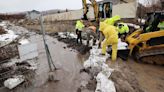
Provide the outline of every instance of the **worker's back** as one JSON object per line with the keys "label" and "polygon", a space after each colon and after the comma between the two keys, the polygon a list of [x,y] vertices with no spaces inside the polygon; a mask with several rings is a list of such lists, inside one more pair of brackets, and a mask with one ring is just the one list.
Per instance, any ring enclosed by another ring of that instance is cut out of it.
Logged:
{"label": "worker's back", "polygon": [[118,31],[117,31],[115,26],[109,25],[105,24],[107,23],[101,22],[100,25],[100,31],[102,31],[103,35],[104,33],[105,38],[112,41],[113,42],[118,42]]}
{"label": "worker's back", "polygon": [[110,37],[114,37],[113,36],[118,38],[118,32],[116,31],[116,27],[115,27],[111,25],[108,26],[104,29],[103,34],[106,35],[104,36],[108,38],[108,36]]}
{"label": "worker's back", "polygon": [[96,32],[96,27],[94,26],[89,26],[88,28],[92,30],[94,32]]}

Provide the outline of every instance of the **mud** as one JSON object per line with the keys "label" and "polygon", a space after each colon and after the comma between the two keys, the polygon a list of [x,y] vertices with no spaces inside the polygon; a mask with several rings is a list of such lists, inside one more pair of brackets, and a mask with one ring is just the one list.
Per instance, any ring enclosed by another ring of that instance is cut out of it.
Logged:
{"label": "mud", "polygon": [[139,84],[145,91],[146,92],[163,92],[164,86],[164,76],[163,78],[164,74],[164,68],[163,66],[148,64],[142,63],[138,63],[132,60],[133,59],[128,59],[130,60],[127,62],[126,63],[135,74],[136,79],[137,79]]}
{"label": "mud", "polygon": [[[81,54],[83,55],[87,53],[87,51],[88,53],[91,48],[92,50],[92,47],[89,47],[85,45],[77,43],[75,38],[60,38],[62,37],[58,36],[58,33],[51,33],[50,36],[57,38],[59,42],[60,41],[66,43],[68,48],[71,48],[76,50]],[[64,48],[65,48],[65,47],[64,46]]]}
{"label": "mud", "polygon": [[7,67],[5,68],[0,68],[0,87],[4,86],[3,85],[3,82],[8,78],[9,78],[10,75],[13,74],[13,71],[10,70],[13,70],[13,67]]}
{"label": "mud", "polygon": [[164,65],[164,60],[163,62],[164,58],[164,55],[155,55],[151,56],[143,57],[140,59],[142,63],[144,63],[156,65],[162,65],[160,66]]}
{"label": "mud", "polygon": [[[123,63],[118,65],[116,64],[118,63],[114,64],[113,64],[115,69],[116,70],[112,73],[111,78],[115,84],[115,85],[117,92],[144,92],[142,88],[139,84],[137,79],[136,78],[134,73],[130,68],[129,66]],[[89,79],[87,86],[86,84],[86,89],[91,90],[95,90],[96,88],[96,81],[93,76],[96,76],[99,70],[91,69],[92,70],[85,69],[81,69],[80,72],[81,73],[85,72],[86,73],[90,75],[91,77],[90,81]],[[75,49],[80,52],[79,47],[82,51],[83,47],[82,47],[76,43],[76,39],[70,38],[60,38],[56,32],[53,36],[51,33],[51,36],[55,37],[59,40],[57,41],[61,41],[67,44],[67,47],[70,48],[70,47],[74,49]],[[85,89],[82,87],[81,87],[77,89],[77,92],[81,92]],[[121,61],[120,58],[118,62]],[[85,50],[88,51],[90,50]]]}
{"label": "mud", "polygon": [[119,69],[114,70],[112,73],[111,78],[115,84],[116,90],[118,92],[144,92],[140,85],[139,85],[138,81],[135,76],[134,72],[132,71],[131,70],[127,65],[123,64],[119,66]]}
{"label": "mud", "polygon": [[0,68],[0,87],[2,87],[5,80],[9,78],[11,78],[16,75],[24,75],[25,79],[25,82],[21,85],[19,86],[22,87],[24,86],[25,87],[29,86],[32,78],[34,78],[35,72],[35,71],[28,69],[27,68],[27,67],[31,67],[29,66],[31,65],[26,62],[21,62],[23,63],[16,63],[16,64],[9,67],[4,67],[4,66]]}
{"label": "mud", "polygon": [[6,32],[3,28],[4,27],[0,26],[0,35],[7,33]]}
{"label": "mud", "polygon": [[12,43],[10,44],[9,44],[5,46],[0,48],[0,59],[1,61],[0,62],[4,62],[2,61],[4,60],[18,56],[18,50],[17,43]]}
{"label": "mud", "polygon": [[[96,89],[96,84],[97,84],[96,80],[89,70],[81,69],[80,71],[80,75],[83,75],[81,76],[82,80],[81,85],[78,89],[77,92],[86,92],[86,90],[89,90],[87,92],[94,92]],[[87,74],[88,77],[86,77]]]}

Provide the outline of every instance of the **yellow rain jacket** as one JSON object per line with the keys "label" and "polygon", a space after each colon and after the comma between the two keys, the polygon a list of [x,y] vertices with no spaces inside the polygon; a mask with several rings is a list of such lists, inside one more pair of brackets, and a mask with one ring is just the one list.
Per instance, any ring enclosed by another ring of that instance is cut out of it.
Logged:
{"label": "yellow rain jacket", "polygon": [[84,24],[79,20],[77,21],[76,22],[76,27],[75,28],[79,30],[82,30],[84,28]]}
{"label": "yellow rain jacket", "polygon": [[119,34],[129,33],[127,32],[129,32],[129,28],[127,24],[123,23],[119,23],[120,26],[117,26],[117,27]]}
{"label": "yellow rain jacket", "polygon": [[118,31],[116,31],[116,27],[111,25],[107,25],[106,23],[102,22],[100,22],[100,26],[99,30],[102,31],[103,35],[104,33],[105,38],[102,44],[102,54],[105,54],[106,52],[106,48],[108,45],[112,45],[112,61],[115,61],[117,57],[117,51],[118,37]]}
{"label": "yellow rain jacket", "polygon": [[109,25],[114,25],[115,22],[121,19],[119,15],[115,15],[117,16],[114,16],[110,18],[105,19],[104,22],[105,23]]}

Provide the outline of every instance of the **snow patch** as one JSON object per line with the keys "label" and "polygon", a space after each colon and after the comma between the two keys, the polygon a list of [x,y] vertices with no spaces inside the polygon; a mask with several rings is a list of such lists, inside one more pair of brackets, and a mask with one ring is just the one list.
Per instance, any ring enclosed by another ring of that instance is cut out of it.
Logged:
{"label": "snow patch", "polygon": [[58,32],[58,35],[62,38],[77,38],[77,35],[73,33],[69,32]]}
{"label": "snow patch", "polygon": [[23,82],[25,79],[23,75],[19,75],[17,76],[13,77],[15,78],[10,78],[5,81],[4,82],[4,86],[10,89],[13,89],[14,88]]}
{"label": "snow patch", "polygon": [[19,36],[17,34],[16,36],[12,30],[5,29],[5,31],[8,33],[1,35],[0,36],[0,41],[4,41],[9,42],[7,41],[12,41],[17,37]]}
{"label": "snow patch", "polygon": [[18,42],[22,45],[24,45],[29,43],[29,40],[25,39],[22,39]]}
{"label": "snow patch", "polygon": [[8,44],[14,40],[19,36],[17,34],[16,36],[13,30],[8,30],[6,27],[7,23],[6,25],[6,22],[2,22],[1,24],[0,22],[0,26],[2,26],[7,33],[5,34],[0,35],[0,47],[1,47]]}

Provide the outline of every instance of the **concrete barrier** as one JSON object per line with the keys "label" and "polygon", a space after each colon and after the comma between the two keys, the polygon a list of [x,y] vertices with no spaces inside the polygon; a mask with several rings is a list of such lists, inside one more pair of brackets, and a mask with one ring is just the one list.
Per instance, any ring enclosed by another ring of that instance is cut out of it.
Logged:
{"label": "concrete barrier", "polygon": [[112,16],[116,15],[120,15],[122,19],[123,18],[135,18],[136,17],[137,9],[137,3],[135,2],[131,2],[133,3],[118,4],[113,6],[112,15]]}
{"label": "concrete barrier", "polygon": [[[53,21],[66,20],[75,20],[83,18],[83,9],[78,9],[80,10],[76,10],[62,13],[53,14],[44,16],[44,20],[47,21]],[[94,17],[94,12],[92,6],[91,8],[90,6],[89,11],[87,15],[89,19],[93,19]]]}

